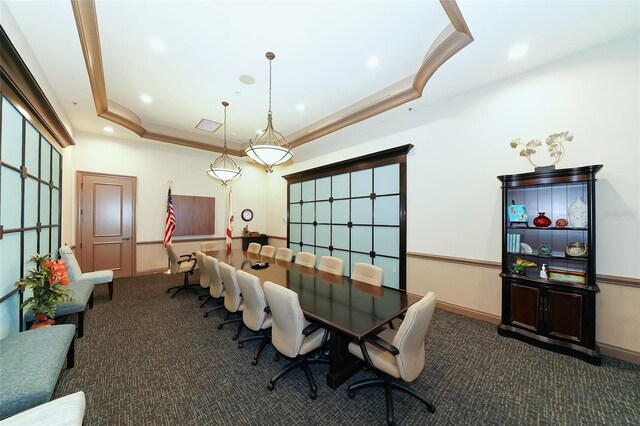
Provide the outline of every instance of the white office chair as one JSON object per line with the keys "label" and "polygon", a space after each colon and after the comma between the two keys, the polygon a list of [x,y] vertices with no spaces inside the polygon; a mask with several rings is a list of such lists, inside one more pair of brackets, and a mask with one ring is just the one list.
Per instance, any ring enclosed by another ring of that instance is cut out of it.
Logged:
{"label": "white office chair", "polygon": [[[237,280],[235,268],[223,262],[219,262],[219,268],[225,292],[224,295],[224,305],[228,314],[241,314],[244,308],[244,302]],[[232,340],[237,340],[244,325],[242,321],[242,316],[240,315],[236,317],[228,319],[219,324],[217,328],[222,329],[224,325],[239,321],[240,324]]]}
{"label": "white office chair", "polygon": [[293,360],[271,379],[267,388],[273,390],[277,381],[288,372],[299,367],[305,372],[310,388],[309,395],[311,399],[315,399],[317,395],[317,387],[313,378],[309,365],[319,363],[328,364],[328,360],[320,357],[309,357],[315,350],[322,350],[328,338],[328,331],[306,320],[302,311],[297,294],[289,289],[269,281],[264,283],[264,292],[273,317],[272,332],[272,344],[280,354]]}
{"label": "white office chair", "polygon": [[[215,307],[205,312],[203,316],[206,317],[213,311],[224,308],[224,300],[220,301],[224,296],[224,288],[220,272],[218,259],[211,256],[205,256],[205,269],[210,277],[209,296],[211,300],[217,300],[221,302]],[[209,299],[201,304],[202,308]]]}
{"label": "white office chair", "polygon": [[72,250],[69,246],[64,246],[59,249],[59,256],[67,262],[67,271],[70,282],[80,281],[93,284],[101,284],[105,283],[108,284],[109,300],[112,300],[113,296],[113,270],[104,270],[82,273],[77,260]]}
{"label": "white office chair", "polygon": [[360,262],[354,264],[352,272],[351,279],[380,287],[383,283],[384,279],[384,273],[382,269],[377,266],[371,264]]}
{"label": "white office chair", "polygon": [[[199,284],[202,289],[208,290],[211,280],[210,276],[207,271],[205,265],[205,258],[206,256],[204,252],[200,251],[196,251],[195,256],[197,261],[197,265],[201,265],[200,272]],[[208,292],[199,296],[199,301],[205,298],[209,295]]]}
{"label": "white office chair", "polygon": [[315,268],[316,256],[316,255],[311,253],[305,252],[299,252],[296,256],[295,260],[295,264],[308,267]]}
{"label": "white office chair", "polygon": [[253,242],[249,244],[247,250],[248,253],[252,253],[259,254],[261,250],[261,246],[259,243],[255,243]]}
{"label": "white office chair", "polygon": [[204,252],[210,252],[215,251],[222,250],[221,245],[219,241],[213,241],[209,242],[205,242],[201,243],[201,251]]}
{"label": "white office chair", "polygon": [[319,263],[318,270],[330,273],[336,275],[343,275],[344,265],[343,260],[335,257],[329,256],[322,256]]}
{"label": "white office chair", "polygon": [[261,256],[269,257],[271,258],[275,256],[276,249],[274,246],[266,245],[264,246],[262,246],[260,253]]}
{"label": "white office chair", "polygon": [[291,261],[293,257],[293,251],[290,249],[285,247],[281,247],[277,249],[277,250],[275,258],[277,260],[281,260],[291,262]]}
{"label": "white office chair", "polygon": [[385,329],[377,335],[368,337],[358,343],[350,343],[348,347],[350,353],[365,361],[368,367],[379,375],[378,379],[368,379],[348,385],[348,398],[354,398],[357,390],[367,387],[384,386],[387,411],[387,420],[389,425],[393,424],[393,412],[392,389],[400,390],[414,397],[423,403],[431,413],[436,412],[433,404],[402,383],[397,378],[409,383],[419,377],[425,365],[425,337],[435,309],[436,297],[433,292],[429,292],[419,301],[408,308],[405,318],[398,330]]}
{"label": "white office chair", "polygon": [[172,274],[183,274],[184,276],[183,285],[179,286],[175,286],[167,289],[166,293],[176,290],[171,296],[173,299],[180,291],[187,290],[197,295],[197,291],[191,287],[198,286],[200,284],[189,284],[188,279],[189,275],[192,275],[197,263],[197,259],[191,254],[187,254],[178,256],[172,244],[170,242],[166,247],[169,255],[170,265],[170,270]]}
{"label": "white office chair", "polygon": [[252,365],[257,365],[259,357],[264,348],[271,338],[270,330],[272,326],[272,316],[269,312],[268,306],[259,278],[241,270],[236,272],[236,276],[243,298],[244,303],[243,314],[243,322],[246,327],[258,334],[238,339],[238,347],[242,348],[244,343],[251,340],[260,340],[260,345],[252,361]]}

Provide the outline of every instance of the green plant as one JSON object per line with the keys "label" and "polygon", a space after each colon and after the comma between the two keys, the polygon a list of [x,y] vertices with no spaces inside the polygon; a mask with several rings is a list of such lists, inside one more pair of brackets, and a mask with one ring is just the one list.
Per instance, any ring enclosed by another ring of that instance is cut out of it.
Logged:
{"label": "green plant", "polygon": [[526,268],[531,267],[537,267],[537,263],[529,261],[521,258],[517,258],[515,262],[511,265],[510,270],[512,273],[517,274],[522,273]]}
{"label": "green plant", "polygon": [[50,260],[49,254],[43,256],[36,254],[30,259],[30,263],[35,263],[35,269],[31,270],[22,280],[15,284],[33,289],[33,295],[25,300],[21,305],[22,308],[26,307],[32,310],[35,315],[46,313],[50,318],[54,318],[59,302],[72,300],[71,292],[67,287],[69,283],[66,267],[66,261],[62,260],[54,261]]}

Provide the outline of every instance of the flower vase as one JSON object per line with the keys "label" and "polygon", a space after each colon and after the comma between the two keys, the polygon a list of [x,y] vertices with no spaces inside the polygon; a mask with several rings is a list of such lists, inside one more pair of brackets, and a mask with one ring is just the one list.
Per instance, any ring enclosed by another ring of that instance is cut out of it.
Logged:
{"label": "flower vase", "polygon": [[551,219],[549,219],[546,215],[545,217],[545,212],[539,212],[537,217],[533,219],[533,222],[534,226],[539,227],[548,227],[552,224]]}
{"label": "flower vase", "polygon": [[51,326],[55,324],[54,320],[49,318],[47,313],[39,313],[35,314],[35,321],[31,327],[30,326],[30,330],[32,330]]}
{"label": "flower vase", "polygon": [[575,202],[570,205],[567,210],[569,223],[571,227],[578,228],[586,228],[588,223],[587,222],[587,204],[583,201],[581,196],[578,196]]}

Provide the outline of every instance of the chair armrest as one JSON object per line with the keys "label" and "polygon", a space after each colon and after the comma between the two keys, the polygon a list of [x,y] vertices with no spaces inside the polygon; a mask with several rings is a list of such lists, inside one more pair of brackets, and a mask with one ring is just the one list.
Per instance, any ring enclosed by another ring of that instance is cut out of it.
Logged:
{"label": "chair armrest", "polygon": [[389,343],[383,339],[375,335],[371,336],[365,337],[365,340],[377,347],[390,353],[395,356],[399,354],[399,350],[394,346]]}
{"label": "chair armrest", "polygon": [[186,257],[190,258],[194,255],[188,254],[184,254],[186,255],[181,255],[178,257]]}
{"label": "chair armrest", "polygon": [[180,264],[185,262],[189,262],[194,261],[195,263],[196,259],[194,258],[190,258],[188,259],[178,260],[178,262],[176,263]]}
{"label": "chair armrest", "polygon": [[315,323],[312,323],[306,327],[305,328],[302,332],[304,336],[308,336],[312,334],[318,330],[322,328],[321,327],[319,324]]}

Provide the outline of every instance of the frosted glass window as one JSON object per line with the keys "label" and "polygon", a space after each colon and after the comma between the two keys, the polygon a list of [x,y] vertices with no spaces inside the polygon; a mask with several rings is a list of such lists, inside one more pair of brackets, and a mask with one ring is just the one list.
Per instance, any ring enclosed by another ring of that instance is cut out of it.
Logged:
{"label": "frosted glass window", "polygon": [[320,246],[329,247],[331,243],[331,225],[318,225],[316,231],[316,245]]}
{"label": "frosted glass window", "polygon": [[344,266],[343,276],[350,276],[350,265],[349,252],[347,251],[338,250],[334,250],[332,254],[332,256],[339,258],[343,260]]}
{"label": "frosted glass window", "polygon": [[31,257],[40,251],[38,250],[37,237],[37,230],[33,230],[29,231],[24,231],[24,249],[23,253],[24,265],[24,269],[23,269],[25,276],[31,269],[32,271],[35,267],[34,263],[29,263]]}
{"label": "frosted glass window", "polygon": [[335,248],[339,248],[347,250],[349,249],[349,227],[342,225],[332,225],[332,244]]}
{"label": "frosted glass window", "polygon": [[58,241],[58,229],[56,229],[58,228],[52,229],[52,237],[51,258],[53,259],[57,259],[58,257],[59,247],[60,245]]}
{"label": "frosted glass window", "polygon": [[333,203],[332,222],[334,223],[345,224],[349,222],[349,200],[341,200],[335,201]]}
{"label": "frosted glass window", "polygon": [[400,231],[398,227],[374,227],[374,249],[377,254],[399,257],[399,235]]}
{"label": "frosted glass window", "polygon": [[377,256],[374,260],[374,264],[379,267],[383,269],[384,273],[384,285],[388,287],[395,288],[399,288],[399,259],[380,257]]}
{"label": "frosted glass window", "polygon": [[42,228],[42,229],[40,233],[40,244],[39,251],[37,251],[41,254],[46,254],[50,253],[50,229],[48,228]]}
{"label": "frosted glass window", "polygon": [[372,203],[370,199],[366,198],[367,199],[351,199],[351,221],[355,224],[372,224]]}
{"label": "frosted glass window", "polygon": [[368,252],[372,251],[372,226],[355,226],[351,228],[351,250],[353,251]]}
{"label": "frosted glass window", "polygon": [[0,192],[0,223],[4,226],[4,230],[20,228],[21,224],[21,178],[19,173],[15,171],[3,166],[0,171],[0,181],[2,185]]}
{"label": "frosted glass window", "polygon": [[372,192],[372,173],[371,169],[351,173],[351,197],[364,196],[369,196]]}
{"label": "frosted glass window", "polygon": [[305,201],[311,201],[315,200],[315,181],[311,180],[312,181],[307,181],[302,183],[302,200]]}
{"label": "frosted glass window", "polygon": [[2,114],[2,123],[0,136],[2,141],[0,155],[1,160],[15,167],[20,167],[22,164],[22,128],[23,116],[3,97]]}
{"label": "frosted glass window", "polygon": [[399,175],[400,164],[393,164],[387,166],[379,167],[374,169],[374,190],[377,195],[388,194],[396,194],[400,192]]}
{"label": "frosted glass window", "polygon": [[299,243],[301,240],[301,225],[297,224],[291,224],[290,227],[290,235],[289,237],[291,242],[294,242]]}
{"label": "frosted glass window", "polygon": [[314,211],[315,207],[315,203],[310,202],[312,203],[304,203],[302,206],[302,222],[308,222],[310,223],[314,221],[315,215]]}
{"label": "frosted glass window", "polygon": [[38,219],[38,205],[39,197],[38,190],[39,184],[37,180],[28,177],[25,182],[25,199],[24,222],[24,227],[32,227],[37,225]]}
{"label": "frosted glass window", "polygon": [[297,183],[289,186],[290,199],[288,200],[291,202],[297,202],[301,200],[301,183]]}
{"label": "frosted glass window", "polygon": [[374,204],[375,224],[386,225],[399,225],[399,196],[388,196],[384,197],[379,197],[374,200]]}
{"label": "frosted glass window", "polygon": [[315,244],[314,231],[314,226],[312,225],[302,225],[302,241],[305,245],[308,244],[313,245]]}
{"label": "frosted glass window", "polygon": [[299,244],[294,244],[290,246],[291,251],[292,250],[294,258],[300,251],[300,247]]}
{"label": "frosted glass window", "polygon": [[316,202],[316,221],[320,223],[331,223],[331,204],[327,201],[322,202]]}
{"label": "frosted glass window", "polygon": [[40,178],[45,181],[49,182],[51,178],[51,145],[42,137],[40,162],[41,166],[40,173]]}
{"label": "frosted glass window", "polygon": [[[40,223],[43,225],[50,225],[50,191],[49,186],[41,183],[40,186]],[[30,206],[24,206],[27,208]]]}
{"label": "frosted glass window", "polygon": [[61,192],[57,189],[53,189],[52,191],[51,198],[51,224],[56,225],[60,224],[59,223],[59,192]]}
{"label": "frosted glass window", "polygon": [[329,250],[324,248],[318,248],[320,247],[316,248],[316,267],[319,265],[321,256],[329,256],[331,255]]}
{"label": "frosted glass window", "polygon": [[0,284],[2,291],[2,296],[13,289],[14,283],[21,278],[21,274],[20,267],[21,263],[20,254],[20,233],[18,232],[12,233],[4,234],[0,244],[2,248],[0,259]]}
{"label": "frosted glass window", "polygon": [[289,215],[289,220],[292,222],[300,222],[301,220],[301,208],[300,204],[290,204]]}
{"label": "frosted glass window", "polygon": [[39,157],[40,135],[31,124],[27,122],[25,129],[25,146],[26,150],[25,155],[25,166],[27,167],[27,171],[30,175],[38,177],[39,175]]}
{"label": "frosted glass window", "polygon": [[349,189],[350,186],[349,181],[349,174],[341,174],[343,175],[332,176],[332,194],[333,198],[347,198],[350,196]]}
{"label": "frosted glass window", "polygon": [[316,193],[315,200],[328,200],[331,196],[331,180],[330,176],[325,178],[319,179],[316,182]]}
{"label": "frosted glass window", "polygon": [[314,253],[314,246],[306,245],[301,245],[300,248],[299,252],[305,252]]}
{"label": "frosted glass window", "polygon": [[370,256],[368,255],[357,253],[352,253],[351,256],[351,265],[352,267],[355,263],[360,262],[371,264],[372,260]]}
{"label": "frosted glass window", "polygon": [[52,165],[52,178],[53,184],[58,187],[62,186],[61,185],[60,178],[60,161],[61,157],[59,153],[55,150],[53,150]]}

